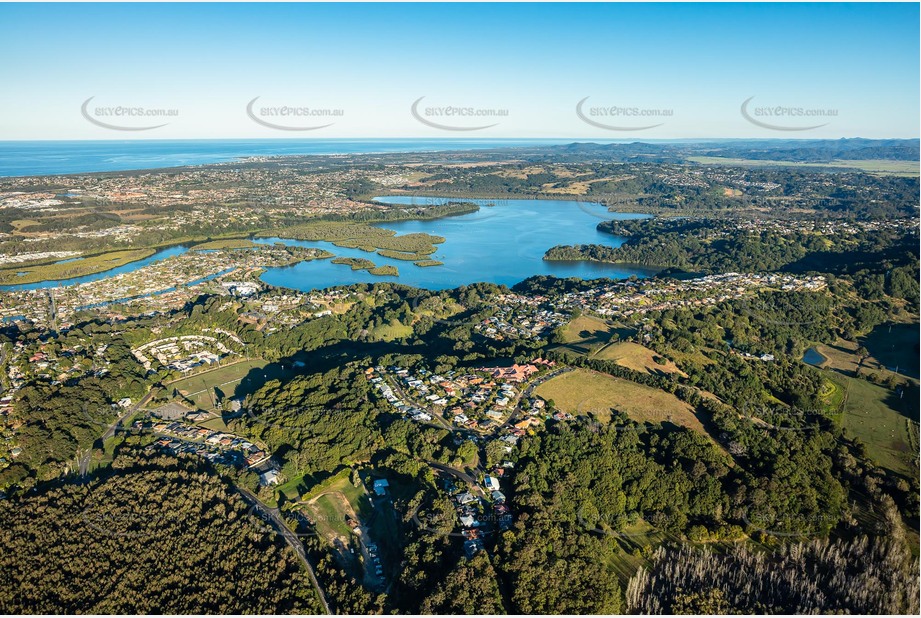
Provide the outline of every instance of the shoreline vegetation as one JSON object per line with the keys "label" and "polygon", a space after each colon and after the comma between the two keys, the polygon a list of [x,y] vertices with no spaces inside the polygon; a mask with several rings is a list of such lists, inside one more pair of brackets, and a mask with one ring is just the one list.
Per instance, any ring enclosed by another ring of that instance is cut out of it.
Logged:
{"label": "shoreline vegetation", "polygon": [[32,264],[18,264],[11,268],[0,270],[0,285],[32,284],[47,281],[72,279],[96,274],[148,258],[157,252],[153,249],[142,249],[107,252],[83,257],[69,261],[56,261]]}
{"label": "shoreline vegetation", "polygon": [[363,258],[341,257],[337,257],[330,260],[334,264],[347,265],[351,267],[352,270],[369,270],[377,266],[371,261]]}
{"label": "shoreline vegetation", "polygon": [[[437,250],[436,245],[446,242],[444,237],[423,233],[413,233],[398,235],[395,231],[370,224],[404,220],[429,220],[474,213],[480,209],[476,204],[451,202],[443,205],[392,211],[383,216],[378,213],[357,213],[351,217],[341,219],[332,217],[285,228],[280,228],[254,233],[252,237],[274,237],[307,241],[325,241],[339,247],[358,249],[369,253],[374,252],[383,257],[413,262],[424,261]],[[364,214],[379,215],[365,218]]]}
{"label": "shoreline vegetation", "polygon": [[[427,257],[436,251],[435,245],[446,241],[443,237],[419,233],[398,236],[395,231],[376,227],[370,224],[406,220],[428,220],[477,212],[479,208],[475,203],[454,203],[422,208],[402,208],[386,213],[362,211],[348,218],[323,217],[298,226],[280,227],[232,233],[218,237],[210,236],[185,236],[136,247],[120,247],[111,251],[90,253],[62,263],[59,257],[37,260],[32,263],[18,263],[0,270],[0,286],[41,283],[46,281],[67,280],[98,274],[148,258],[158,251],[187,245],[192,251],[205,251],[225,249],[255,249],[261,245],[250,238],[276,237],[297,240],[328,241],[337,246],[375,252],[382,256],[409,261],[428,261]],[[325,259],[335,254],[324,252],[312,259]],[[387,268],[383,275],[389,275],[391,270]]]}
{"label": "shoreline vegetation", "polygon": [[[827,233],[819,240],[812,226],[789,222],[754,231],[740,226],[736,223],[708,218],[682,219],[657,219],[630,221],[607,221],[597,224],[598,231],[627,239],[620,247],[613,247],[597,244],[559,245],[546,250],[543,259],[549,261],[593,261],[618,264],[633,264],[666,270],[687,272],[734,271],[775,271],[786,268],[802,271],[842,272],[850,269],[855,255],[863,259],[878,252],[880,259],[897,260],[917,244],[910,231],[897,228]],[[892,245],[881,253],[877,244],[884,239]]]}
{"label": "shoreline vegetation", "polygon": [[378,276],[392,276],[399,277],[399,272],[397,266],[388,265],[384,265],[367,270],[370,274]]}
{"label": "shoreline vegetation", "polygon": [[233,238],[235,239],[215,240],[206,242],[190,247],[194,251],[205,251],[225,249],[253,249],[262,246],[245,238]]}
{"label": "shoreline vegetation", "polygon": [[337,257],[331,260],[333,264],[348,265],[353,270],[367,270],[370,274],[378,276],[399,276],[399,272],[397,267],[389,265],[377,266],[373,261],[362,258],[342,257]]}
{"label": "shoreline vegetation", "polygon": [[[409,261],[423,260],[436,251],[435,245],[445,242],[445,238],[424,233],[415,233],[398,235],[393,231],[364,224],[338,223],[315,223],[273,231],[270,236],[306,241],[326,241],[338,247],[357,249],[367,252],[376,251],[380,256]],[[266,237],[269,233],[260,233],[256,237]]]}

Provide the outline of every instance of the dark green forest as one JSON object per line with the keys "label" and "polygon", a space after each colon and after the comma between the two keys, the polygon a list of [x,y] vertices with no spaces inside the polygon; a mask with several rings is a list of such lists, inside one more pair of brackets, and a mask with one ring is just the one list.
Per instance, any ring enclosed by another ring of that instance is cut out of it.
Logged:
{"label": "dark green forest", "polygon": [[1,559],[0,609],[5,613],[181,614],[186,613],[319,613],[318,598],[294,553],[235,492],[232,486],[194,460],[181,460],[126,447],[109,472],[86,483],[66,483],[49,486],[21,498],[0,501],[0,526],[4,549]]}

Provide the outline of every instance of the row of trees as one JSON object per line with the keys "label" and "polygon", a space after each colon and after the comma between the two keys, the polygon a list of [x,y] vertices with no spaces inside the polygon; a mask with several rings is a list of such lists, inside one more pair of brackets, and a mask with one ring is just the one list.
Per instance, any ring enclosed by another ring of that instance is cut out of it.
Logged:
{"label": "row of trees", "polygon": [[641,567],[627,587],[626,601],[629,611],[650,614],[918,614],[919,608],[918,561],[911,558],[897,513],[890,512],[894,519],[888,523],[883,535],[814,540],[806,543],[794,543],[769,552],[737,545],[722,553],[688,546],[661,547],[654,553],[651,569]]}

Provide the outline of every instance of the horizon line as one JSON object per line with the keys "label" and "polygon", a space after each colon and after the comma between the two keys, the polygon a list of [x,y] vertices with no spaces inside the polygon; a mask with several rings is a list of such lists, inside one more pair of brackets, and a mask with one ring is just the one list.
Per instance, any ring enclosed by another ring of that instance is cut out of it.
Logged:
{"label": "horizon line", "polygon": [[108,142],[129,143],[195,141],[284,141],[288,142],[301,141],[399,141],[403,140],[428,141],[480,142],[487,141],[563,141],[596,143],[601,142],[632,143],[655,142],[699,142],[722,141],[823,141],[857,140],[880,141],[886,140],[911,141],[916,140],[921,141],[921,136],[913,137],[867,137],[857,136],[823,137],[696,137],[669,138],[665,137],[643,139],[588,137],[416,137],[407,137],[227,137],[104,139],[88,138],[60,139],[0,139],[0,144],[15,143],[50,142],[60,143],[65,142]]}

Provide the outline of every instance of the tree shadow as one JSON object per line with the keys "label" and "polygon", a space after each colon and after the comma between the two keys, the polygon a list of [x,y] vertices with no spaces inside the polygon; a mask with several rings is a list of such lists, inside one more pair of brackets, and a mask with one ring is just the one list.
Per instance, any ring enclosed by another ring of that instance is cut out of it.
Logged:
{"label": "tree shadow", "polygon": [[916,423],[920,420],[919,408],[918,389],[915,387],[910,387],[900,386],[894,390],[888,391],[887,395],[883,403],[902,416]]}

